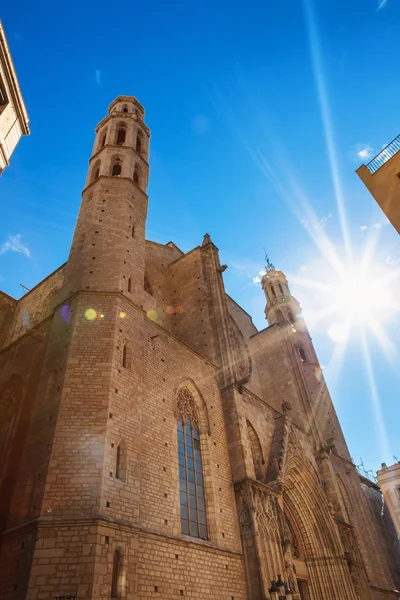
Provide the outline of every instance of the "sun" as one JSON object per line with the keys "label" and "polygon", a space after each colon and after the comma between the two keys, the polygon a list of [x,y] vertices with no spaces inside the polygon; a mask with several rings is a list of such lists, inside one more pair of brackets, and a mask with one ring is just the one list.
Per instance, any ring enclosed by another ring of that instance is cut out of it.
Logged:
{"label": "sun", "polygon": [[302,289],[301,295],[306,309],[310,330],[325,330],[333,342],[346,343],[357,334],[372,334],[388,355],[393,351],[393,346],[385,331],[385,327],[400,310],[400,306],[396,302],[400,278],[400,270],[391,268],[371,255],[366,248],[358,259],[347,260],[338,256],[336,262],[327,261],[322,257],[307,268],[307,278],[303,275],[294,278],[294,283]]}

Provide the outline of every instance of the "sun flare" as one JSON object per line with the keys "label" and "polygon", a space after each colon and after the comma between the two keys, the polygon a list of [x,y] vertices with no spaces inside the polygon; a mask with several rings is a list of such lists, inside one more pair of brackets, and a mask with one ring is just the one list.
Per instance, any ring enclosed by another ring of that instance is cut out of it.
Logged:
{"label": "sun flare", "polygon": [[395,348],[384,329],[400,310],[400,307],[396,301],[400,279],[400,270],[391,268],[387,265],[381,264],[366,250],[359,260],[346,261],[336,256],[336,261],[340,259],[340,269],[335,268],[323,258],[307,267],[307,276],[292,277],[299,289],[307,312],[306,318],[311,331],[319,329],[327,332],[332,341],[345,344],[355,335],[372,333],[389,359],[394,359]]}

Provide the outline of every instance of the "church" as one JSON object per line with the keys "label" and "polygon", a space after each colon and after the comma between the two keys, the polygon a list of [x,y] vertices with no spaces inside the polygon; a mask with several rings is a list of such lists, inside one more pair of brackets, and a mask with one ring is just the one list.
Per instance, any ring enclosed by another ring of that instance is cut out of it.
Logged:
{"label": "church", "polygon": [[249,316],[225,291],[218,249],[208,234],[189,252],[183,253],[172,241],[164,245],[146,239],[148,165],[150,132],[144,121],[144,108],[133,96],[117,96],[98,126],[68,261],[18,300],[0,292],[0,599],[7,600],[202,600],[397,600],[400,596],[400,565],[399,542],[378,485],[359,475],[349,453],[307,326],[284,273],[267,261],[260,292],[265,294],[267,327],[258,332]]}

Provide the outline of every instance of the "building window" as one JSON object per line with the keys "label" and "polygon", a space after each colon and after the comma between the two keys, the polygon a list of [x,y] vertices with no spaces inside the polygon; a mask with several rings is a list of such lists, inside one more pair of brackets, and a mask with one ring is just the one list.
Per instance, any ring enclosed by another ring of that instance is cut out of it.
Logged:
{"label": "building window", "polygon": [[281,310],[277,310],[276,317],[277,317],[277,321],[280,322],[284,322],[284,319],[283,314]]}
{"label": "building window", "polygon": [[306,357],[305,351],[304,350],[302,346],[298,346],[297,349],[299,355],[301,360],[303,363],[307,362]]}
{"label": "building window", "polygon": [[105,131],[101,138],[100,148],[103,148],[105,146],[106,140],[107,132]]}
{"label": "building window", "polygon": [[117,447],[116,458],[115,478],[125,482],[126,480],[126,468],[127,458],[125,445],[122,440]]}
{"label": "building window", "polygon": [[124,126],[120,126],[117,131],[116,142],[116,144],[121,146],[125,144],[126,136],[126,129]]}
{"label": "building window", "polygon": [[288,314],[290,322],[293,326],[295,323],[295,318],[292,312],[290,310]]}
{"label": "building window", "polygon": [[122,171],[122,165],[120,160],[118,158],[114,163],[112,167],[112,176],[120,176]]}
{"label": "building window", "polygon": [[284,293],[281,283],[278,284],[279,290],[281,295],[284,295]]}
{"label": "building window", "polygon": [[0,113],[4,110],[8,103],[8,100],[4,84],[0,74]]}
{"label": "building window", "polygon": [[142,132],[139,130],[138,129],[136,140],[136,151],[140,154],[142,150]]}
{"label": "building window", "polygon": [[94,181],[99,177],[100,171],[100,163],[98,160],[93,167],[92,176],[92,181]]}
{"label": "building window", "polygon": [[271,287],[272,296],[275,298],[276,298],[276,293],[274,288],[272,284],[270,287]]}
{"label": "building window", "polygon": [[196,537],[207,539],[204,485],[203,481],[198,414],[194,399],[188,389],[184,388],[179,391],[177,402],[177,425],[178,449],[180,504],[181,528],[182,533]]}
{"label": "building window", "polygon": [[111,600],[120,600],[122,597],[122,557],[121,552],[118,548],[114,553],[113,564],[112,578],[111,595]]}
{"label": "building window", "polygon": [[135,228],[132,224],[131,235],[133,239],[135,236]]}
{"label": "building window", "polygon": [[126,368],[130,368],[131,364],[132,356],[132,348],[130,342],[128,342],[124,345],[123,349],[122,358],[122,366]]}
{"label": "building window", "polygon": [[127,290],[129,294],[130,292],[131,294],[131,278],[128,278]]}
{"label": "building window", "polygon": [[128,113],[128,109],[127,105],[123,105],[122,112],[124,113]]}
{"label": "building window", "polygon": [[137,166],[135,164],[133,179],[136,184],[139,185],[139,170]]}

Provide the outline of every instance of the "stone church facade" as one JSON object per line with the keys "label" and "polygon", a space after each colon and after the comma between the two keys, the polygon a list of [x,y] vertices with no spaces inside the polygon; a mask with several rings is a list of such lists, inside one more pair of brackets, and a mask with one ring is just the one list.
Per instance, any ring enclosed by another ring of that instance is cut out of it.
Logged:
{"label": "stone church facade", "polygon": [[201,244],[185,254],[172,242],[164,245],[145,240],[150,132],[144,122],[144,109],[134,97],[120,96],[111,103],[107,116],[99,123],[80,210],[68,261],[18,301],[0,293],[0,600],[95,599],[131,600],[192,598],[198,600],[276,600],[281,582],[281,596],[298,600],[396,600],[399,583],[398,541],[378,487],[359,476],[352,462],[307,328],[284,274],[269,263],[261,283],[266,297],[267,328],[257,332],[249,315],[226,294],[218,249],[207,234]]}

